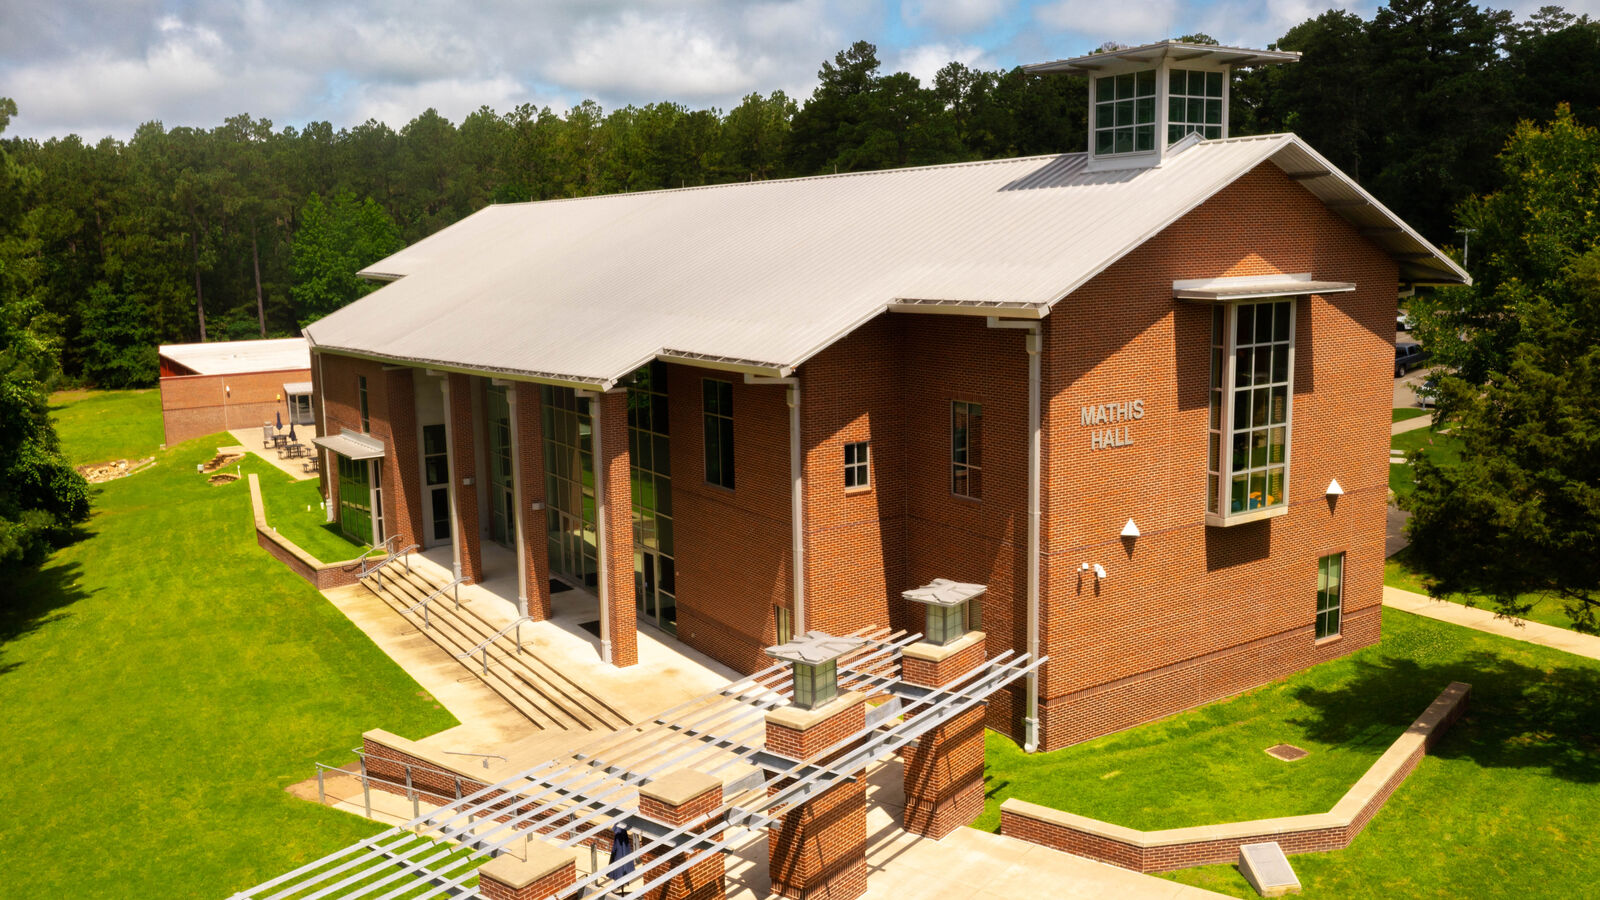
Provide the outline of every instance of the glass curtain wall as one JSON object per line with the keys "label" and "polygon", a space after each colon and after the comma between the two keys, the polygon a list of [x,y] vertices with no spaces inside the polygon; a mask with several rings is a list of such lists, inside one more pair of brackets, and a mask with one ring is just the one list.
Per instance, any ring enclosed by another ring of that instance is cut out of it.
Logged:
{"label": "glass curtain wall", "polygon": [[486,398],[486,414],[488,433],[489,493],[491,514],[490,536],[493,541],[507,547],[513,545],[515,520],[510,412],[506,388],[499,386],[489,386]]}
{"label": "glass curtain wall", "polygon": [[381,461],[353,460],[338,455],[338,488],[340,529],[347,538],[364,545],[374,541],[374,520],[378,521],[380,530],[376,540],[381,541],[381,511],[373,507],[375,493],[372,489],[374,476],[381,472]]}
{"label": "glass curtain wall", "polygon": [[570,388],[541,386],[542,418],[546,480],[548,555],[552,571],[583,585],[594,587],[598,583],[595,481],[590,400],[580,397]]}
{"label": "glass curtain wall", "polygon": [[675,582],[667,387],[665,365],[656,360],[636,372],[628,396],[628,421],[637,609],[639,620],[653,623],[669,633],[675,634]]}

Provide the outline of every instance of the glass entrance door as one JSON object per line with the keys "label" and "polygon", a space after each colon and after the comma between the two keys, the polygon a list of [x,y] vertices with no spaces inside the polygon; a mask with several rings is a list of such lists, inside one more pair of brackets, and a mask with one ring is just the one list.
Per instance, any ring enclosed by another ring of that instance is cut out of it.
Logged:
{"label": "glass entrance door", "polygon": [[541,386],[542,417],[546,483],[548,557],[552,571],[582,585],[594,587],[598,582],[595,488],[590,400],[578,397],[571,388]]}
{"label": "glass entrance door", "polygon": [[446,430],[443,424],[425,425],[422,430],[424,479],[424,507],[427,512],[429,530],[427,536],[429,545],[441,545],[451,542],[451,524]]}
{"label": "glass entrance door", "polygon": [[505,387],[491,386],[487,392],[486,414],[488,427],[489,494],[491,511],[490,538],[503,546],[511,546],[514,537],[515,511],[513,485],[513,462],[511,449],[510,412]]}

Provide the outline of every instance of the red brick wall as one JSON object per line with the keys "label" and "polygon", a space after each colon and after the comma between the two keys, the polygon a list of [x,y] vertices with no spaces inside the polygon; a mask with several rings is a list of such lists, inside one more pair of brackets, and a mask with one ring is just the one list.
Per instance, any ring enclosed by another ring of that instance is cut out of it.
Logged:
{"label": "red brick wall", "polygon": [[284,370],[230,375],[193,375],[163,376],[160,381],[165,443],[169,446],[219,431],[260,427],[263,423],[275,422],[277,413],[284,414],[286,428],[288,410],[282,395],[282,384],[310,380],[310,370]]}
{"label": "red brick wall", "polygon": [[384,373],[386,381],[386,398],[385,421],[389,428],[393,443],[388,443],[383,475],[384,507],[386,534],[398,536],[398,548],[421,543],[424,518],[421,506],[420,443],[416,414],[414,377],[410,368],[388,367]]}
{"label": "red brick wall", "polygon": [[[1046,749],[1063,746],[1246,689],[1377,641],[1388,474],[1381,448],[1388,443],[1395,264],[1273,165],[1265,163],[1068,297],[1046,320],[1044,367],[1046,406],[1045,482],[1050,500],[1044,520],[1044,649],[1050,656],[1041,688]],[[1204,525],[1209,363],[1209,308],[1171,300],[1173,279],[1300,272],[1358,284],[1357,292],[1299,300],[1297,319],[1288,515],[1228,529]],[[1313,646],[1317,557],[1346,551],[1343,640]],[[1095,451],[1080,420],[1081,406],[1143,398],[1145,418],[1130,425],[1133,446]],[[1336,476],[1347,493],[1331,508],[1322,491]],[[1078,578],[1082,562],[1103,564],[1108,579]],[[1130,516],[1144,535],[1131,543],[1117,536]]]}
{"label": "red brick wall", "polygon": [[[740,671],[753,672],[771,663],[762,652],[777,641],[773,605],[788,606],[792,596],[788,412],[783,387],[745,385],[741,376],[670,364],[668,370],[673,506],[676,557],[678,635],[686,644]],[[705,481],[702,379],[709,377],[732,382],[735,486],[731,491]]]}
{"label": "red brick wall", "polygon": [[[415,420],[414,391],[410,369],[388,369],[380,363],[328,354],[315,354],[312,371],[318,371],[317,358],[321,361],[320,378],[316,378],[320,401],[312,403],[318,417],[322,435],[362,431],[359,404],[358,377],[366,377],[370,435],[383,443],[385,450],[382,477],[385,534],[400,534],[402,545],[417,541],[420,510],[417,434]],[[337,478],[336,466],[329,467],[328,453],[323,453],[325,497],[329,478]]]}
{"label": "red brick wall", "polygon": [[[461,574],[476,583],[483,580],[476,458],[477,432],[474,427],[473,398],[479,378],[453,373],[448,375],[449,387],[448,415],[450,423],[450,453],[454,469],[452,491],[459,521],[454,524],[453,536],[461,564]],[[465,483],[469,478],[473,484]]]}
{"label": "red brick wall", "polygon": [[522,383],[514,386],[515,406],[513,427],[517,429],[518,460],[516,476],[520,481],[527,583],[525,587],[529,615],[538,620],[550,619],[551,611],[546,511],[530,509],[534,502],[544,503],[547,499],[544,471],[541,395],[538,385]]}
{"label": "red brick wall", "polygon": [[601,412],[599,423],[601,452],[596,461],[596,477],[604,483],[606,518],[606,576],[608,587],[605,612],[608,620],[608,636],[611,642],[611,662],[619,667],[637,664],[636,602],[634,568],[630,460],[627,429],[627,393],[619,389],[601,395],[597,402]]}

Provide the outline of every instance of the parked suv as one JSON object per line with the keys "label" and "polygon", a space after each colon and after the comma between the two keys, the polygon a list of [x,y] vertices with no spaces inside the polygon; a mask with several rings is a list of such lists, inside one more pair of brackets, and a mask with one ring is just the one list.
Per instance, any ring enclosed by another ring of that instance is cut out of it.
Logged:
{"label": "parked suv", "polygon": [[1400,377],[1410,370],[1419,366],[1428,358],[1428,353],[1418,344],[1414,342],[1398,342],[1395,346],[1395,377]]}

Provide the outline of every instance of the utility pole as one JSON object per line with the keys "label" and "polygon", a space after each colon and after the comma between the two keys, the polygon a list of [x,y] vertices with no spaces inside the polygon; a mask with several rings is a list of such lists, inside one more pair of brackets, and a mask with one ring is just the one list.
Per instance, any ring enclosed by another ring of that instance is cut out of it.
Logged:
{"label": "utility pole", "polygon": [[1479,229],[1473,228],[1456,228],[1455,231],[1463,236],[1463,267],[1465,268],[1469,263],[1469,250],[1470,234],[1474,233]]}

